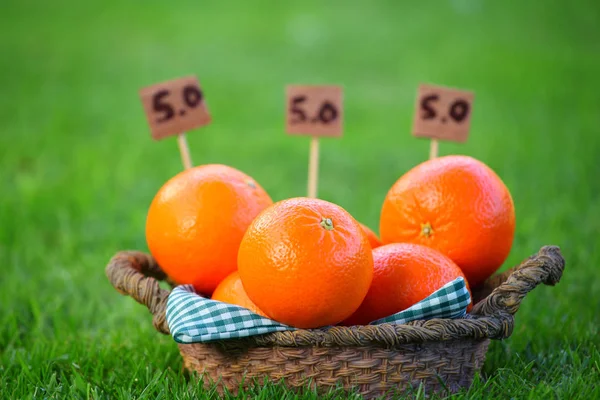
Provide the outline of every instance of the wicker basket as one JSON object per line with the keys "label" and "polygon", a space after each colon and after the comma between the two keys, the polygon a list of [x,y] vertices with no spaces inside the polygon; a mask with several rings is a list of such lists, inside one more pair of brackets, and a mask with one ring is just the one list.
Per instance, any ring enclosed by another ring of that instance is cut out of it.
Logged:
{"label": "wicker basket", "polygon": [[[241,387],[251,386],[258,380],[282,381],[286,386],[298,390],[314,384],[320,391],[338,387],[354,390],[368,398],[405,393],[421,386],[428,393],[449,393],[470,385],[475,374],[482,367],[490,340],[510,337],[514,324],[514,316],[526,294],[539,284],[554,285],[560,280],[564,269],[564,260],[557,246],[547,246],[515,268],[491,278],[480,288],[473,293],[475,306],[464,319],[436,319],[425,321],[415,321],[402,325],[389,324],[280,332],[243,339],[235,339],[205,344],[179,344],[186,369],[201,373],[206,386],[216,384],[219,392],[225,388],[234,393]],[[154,327],[161,333],[169,334],[165,313],[168,291],[159,287],[158,280],[167,279],[152,257],[141,252],[125,251],[114,256],[106,268],[107,276],[116,289],[148,307],[153,316]]]}

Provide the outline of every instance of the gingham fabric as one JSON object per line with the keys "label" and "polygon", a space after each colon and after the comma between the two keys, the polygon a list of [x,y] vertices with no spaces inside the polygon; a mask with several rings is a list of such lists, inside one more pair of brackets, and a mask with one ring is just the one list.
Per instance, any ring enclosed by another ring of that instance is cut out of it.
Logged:
{"label": "gingham fabric", "polygon": [[469,292],[466,287],[465,280],[461,277],[448,283],[423,300],[408,308],[402,311],[387,317],[371,322],[372,325],[387,323],[402,324],[415,320],[425,320],[435,318],[444,318],[451,319],[463,317],[466,313],[467,307],[471,299]]}
{"label": "gingham fabric", "polygon": [[[294,328],[256,314],[245,308],[205,298],[195,293],[192,285],[183,285],[175,288],[169,296],[167,303],[166,318],[170,331],[176,342],[186,344],[239,338],[281,331],[294,330]],[[470,296],[463,278],[458,278],[444,286],[425,299],[407,309],[384,318],[371,322],[371,324],[379,324],[386,323],[403,324],[413,320],[439,318],[459,318],[465,315],[467,307],[470,301]]]}

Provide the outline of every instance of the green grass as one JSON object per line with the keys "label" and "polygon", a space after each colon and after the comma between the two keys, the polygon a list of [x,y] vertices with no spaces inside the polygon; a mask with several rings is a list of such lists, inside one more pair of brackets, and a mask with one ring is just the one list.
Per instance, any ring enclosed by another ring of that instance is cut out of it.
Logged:
{"label": "green grass", "polygon": [[[565,2],[477,1],[373,2],[350,1],[318,2],[168,2],[153,1],[55,2],[4,0],[0,16],[0,398],[169,398],[216,397],[181,372],[181,359],[173,339],[154,332],[148,312],[132,300],[117,294],[104,276],[104,265],[115,252],[127,248],[145,250],[144,227],[146,209],[158,188],[181,168],[175,140],[151,141],[137,92],[142,86],[188,74],[200,76],[215,123],[188,136],[195,163],[226,163],[251,174],[277,200],[305,193],[308,140],[283,134],[283,85],[290,83],[339,83],[345,86],[345,132],[342,140],[322,140],[320,196],[341,205],[364,223],[377,228],[380,208],[387,189],[400,175],[427,157],[428,143],[410,136],[415,91],[420,81],[474,89],[476,97],[469,143],[440,145],[441,154],[460,153],[474,156],[494,168],[512,192],[517,212],[517,234],[506,268],[548,244],[560,245],[567,262],[564,278],[556,287],[540,287],[528,296],[518,314],[512,338],[492,344],[484,368],[471,389],[454,397],[589,399],[600,398],[599,314],[600,308],[600,77],[600,7],[595,1]],[[267,399],[294,396],[278,386],[267,385],[246,395]]]}

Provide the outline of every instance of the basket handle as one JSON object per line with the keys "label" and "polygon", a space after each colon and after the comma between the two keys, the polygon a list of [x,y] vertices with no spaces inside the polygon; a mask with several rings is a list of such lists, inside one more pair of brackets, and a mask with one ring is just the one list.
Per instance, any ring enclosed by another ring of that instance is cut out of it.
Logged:
{"label": "basket handle", "polygon": [[159,281],[168,279],[166,275],[160,268],[156,262],[150,255],[137,251],[123,251],[116,254],[109,262],[105,270],[107,277],[116,290],[122,294],[130,296],[139,303],[145,305],[153,316],[153,324],[156,330],[164,334],[169,334],[169,329],[166,320],[166,309],[167,299],[170,291],[163,289],[159,286]]}
{"label": "basket handle", "polygon": [[518,311],[522,299],[532,290],[541,283],[552,286],[559,282],[563,273],[565,262],[557,246],[543,246],[540,251],[510,270],[492,277],[474,294],[475,299],[487,296],[473,306],[472,315],[486,316],[513,315]]}

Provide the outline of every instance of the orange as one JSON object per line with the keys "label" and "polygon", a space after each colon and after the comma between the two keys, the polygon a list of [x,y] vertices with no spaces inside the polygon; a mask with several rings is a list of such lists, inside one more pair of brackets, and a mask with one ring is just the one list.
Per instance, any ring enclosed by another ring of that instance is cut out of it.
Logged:
{"label": "orange", "polygon": [[515,227],[515,212],[512,198],[506,186],[496,174],[482,162],[466,156],[446,156],[427,161],[415,167],[399,179],[388,192],[382,208],[380,223],[380,233],[383,244],[398,242],[423,244],[438,250],[452,259],[463,270],[472,288],[481,284],[499,268],[508,256],[513,242]]}
{"label": "orange", "polygon": [[266,317],[266,315],[250,300],[245,291],[238,272],[236,271],[228,276],[217,286],[212,295],[212,300],[220,301],[225,303],[237,305],[246,308],[255,313]]}
{"label": "orange", "polygon": [[183,171],[168,181],[157,193],[149,209],[146,222],[146,240],[151,253],[161,267],[177,284],[192,284],[199,293],[210,294],[222,280],[237,268],[237,252],[242,238],[247,228],[255,217],[272,202],[268,194],[249,176],[231,167],[211,164],[197,167]]}
{"label": "orange", "polygon": [[367,237],[372,249],[374,249],[382,245],[381,241],[380,240],[377,236],[370,228],[365,225],[361,223],[360,224],[360,225],[363,230],[367,236]]}
{"label": "orange", "polygon": [[295,198],[278,202],[265,210],[252,222],[241,243],[238,256],[239,273],[249,298],[262,310],[274,320],[299,328],[314,328],[336,324],[348,317],[358,308],[367,293],[372,280],[373,268],[372,251],[365,234],[357,221],[341,207],[323,200],[304,198]]}
{"label": "orange", "polygon": [[363,325],[388,316],[404,310],[424,299],[443,286],[459,277],[466,279],[462,271],[452,260],[436,250],[421,245],[396,243],[382,246],[373,250],[374,268],[373,280],[368,293],[363,302],[356,312],[342,324],[347,325]]}

